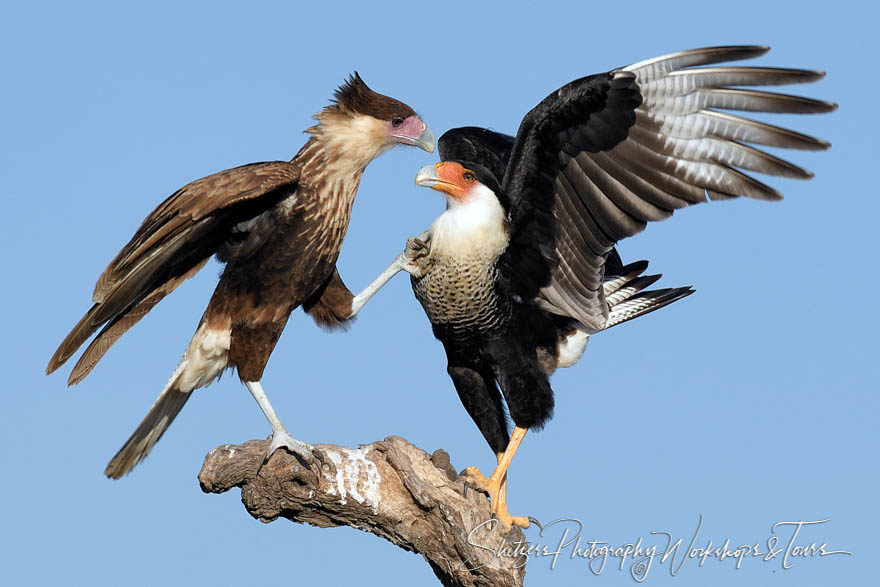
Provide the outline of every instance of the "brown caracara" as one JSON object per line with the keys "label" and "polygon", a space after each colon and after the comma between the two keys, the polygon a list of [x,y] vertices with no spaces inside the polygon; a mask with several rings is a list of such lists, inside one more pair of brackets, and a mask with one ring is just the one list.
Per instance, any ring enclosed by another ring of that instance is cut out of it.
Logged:
{"label": "brown caracara", "polygon": [[[583,354],[589,336],[624,320],[646,313],[692,293],[689,288],[637,292],[656,278],[640,277],[646,262],[623,266],[614,249],[616,242],[642,231],[649,222],[668,218],[677,209],[701,202],[743,196],[766,200],[781,199],[780,193],[752,177],[749,171],[794,178],[811,178],[807,171],[746,143],[791,149],[824,150],[828,142],[725,112],[824,113],[837,107],[833,103],[738,87],[810,82],[822,78],[822,72],[778,68],[707,65],[763,55],[768,47],[743,46],[700,49],[673,54],[572,81],[551,94],[524,117],[515,138],[476,127],[455,128],[442,136],[438,147],[443,162],[421,169],[415,183],[444,192],[448,207],[420,239],[411,239],[407,247],[422,257],[408,266],[414,290],[448,356],[448,372],[463,404],[498,458],[497,468],[488,479],[471,466],[466,475],[490,495],[493,513],[507,525],[529,526],[529,518],[509,516],[506,505],[506,474],[511,461],[527,430],[541,428],[551,416],[555,400],[548,379],[555,369],[573,365]],[[509,434],[502,397],[516,428]]]}
{"label": "brown caracara", "polygon": [[375,158],[396,145],[414,145],[432,153],[435,137],[409,105],[375,92],[356,73],[335,92],[335,101],[316,115],[317,124],[305,130],[311,137],[292,160],[256,163],[222,171],[185,185],[160,204],[148,217],[99,278],[93,294],[94,305],[66,337],[47,365],[47,374],[57,370],[97,329],[101,329],[77,362],[67,382],[71,386],[86,377],[112,344],[168,294],[203,267],[212,254],[226,267],[182,359],[142,423],[106,467],[105,474],[113,479],[125,475],[148,454],[196,388],[207,386],[225,370],[234,367],[272,425],[273,437],[267,456],[282,446],[304,457],[313,447],[291,437],[273,410],[260,385],[262,373],[292,311],[300,304],[320,324],[331,327],[343,325],[362,305],[344,285],[335,266],[350,219],[353,202],[365,167]]}

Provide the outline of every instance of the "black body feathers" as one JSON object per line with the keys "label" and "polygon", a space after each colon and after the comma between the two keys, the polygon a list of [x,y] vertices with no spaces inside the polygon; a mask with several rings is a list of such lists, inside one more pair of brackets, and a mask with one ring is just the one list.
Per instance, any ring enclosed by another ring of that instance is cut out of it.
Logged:
{"label": "black body feathers", "polygon": [[495,453],[505,448],[508,438],[501,401],[503,395],[513,421],[520,427],[541,427],[553,411],[553,396],[547,377],[556,369],[577,361],[589,335],[670,304],[694,292],[689,287],[643,291],[660,276],[641,276],[647,262],[623,265],[614,247],[619,240],[641,232],[649,222],[666,219],[677,209],[703,201],[741,196],[776,200],[782,195],[751,176],[749,172],[808,179],[811,173],[746,143],[794,149],[827,149],[828,142],[722,111],[726,110],[807,114],[833,111],[834,103],[737,87],[809,82],[822,78],[821,72],[778,68],[706,65],[763,55],[766,46],[704,48],[672,54],[573,81],[550,94],[524,117],[515,137],[476,127],[460,127],[443,134],[438,144],[442,161],[459,161],[494,191],[506,214],[507,245],[493,261],[493,306],[505,309],[503,322],[490,332],[474,323],[466,336],[454,336],[433,324],[448,354],[449,373],[465,406]]}

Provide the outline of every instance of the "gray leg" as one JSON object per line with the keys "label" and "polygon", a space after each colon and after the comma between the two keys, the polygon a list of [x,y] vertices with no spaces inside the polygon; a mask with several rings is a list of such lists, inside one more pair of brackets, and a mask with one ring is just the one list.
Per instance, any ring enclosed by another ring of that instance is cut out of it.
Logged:
{"label": "gray leg", "polygon": [[353,298],[350,316],[357,314],[372,296],[376,293],[401,270],[405,270],[417,277],[421,277],[431,269],[428,260],[429,248],[425,241],[429,238],[427,231],[418,238],[412,238],[408,239],[406,248],[382,274],[362,291]]}
{"label": "gray leg", "polygon": [[401,253],[389,267],[374,281],[353,298],[350,317],[356,315],[360,310],[374,294],[378,292],[389,280],[406,266],[407,260],[405,253]]}
{"label": "gray leg", "polygon": [[294,454],[307,461],[311,459],[315,449],[309,444],[293,438],[283,425],[270,403],[259,381],[254,382],[244,382],[247,388],[257,402],[272,427],[272,440],[265,456],[265,461],[279,448],[284,447]]}

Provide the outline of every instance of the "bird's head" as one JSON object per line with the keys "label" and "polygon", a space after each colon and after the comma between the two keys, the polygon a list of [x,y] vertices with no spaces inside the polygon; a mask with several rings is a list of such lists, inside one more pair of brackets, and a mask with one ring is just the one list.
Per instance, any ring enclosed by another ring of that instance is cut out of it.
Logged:
{"label": "bird's head", "polygon": [[433,133],[411,107],[401,101],[378,93],[369,88],[356,71],[334,94],[335,103],[326,108],[315,117],[322,123],[309,131],[332,139],[337,138],[345,142],[348,152],[362,146],[365,151],[370,151],[370,156],[375,156],[396,145],[416,146],[430,153],[434,151],[435,141]]}
{"label": "bird's head", "polygon": [[459,255],[476,251],[495,254],[504,249],[509,241],[503,193],[493,174],[482,166],[467,162],[448,160],[424,167],[418,173],[415,181],[417,185],[433,188],[445,194],[447,201],[447,210],[436,219],[431,228],[432,251],[447,254]]}

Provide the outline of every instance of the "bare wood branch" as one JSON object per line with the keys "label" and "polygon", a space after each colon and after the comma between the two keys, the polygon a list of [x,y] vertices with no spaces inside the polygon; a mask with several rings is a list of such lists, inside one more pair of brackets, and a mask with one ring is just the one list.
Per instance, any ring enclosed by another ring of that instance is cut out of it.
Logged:
{"label": "bare wood branch", "polygon": [[252,440],[242,445],[223,445],[212,450],[206,457],[199,478],[203,492],[222,493],[236,487],[241,488],[242,502],[253,517],[266,522],[282,517],[295,522],[327,527],[346,525],[373,533],[404,549],[421,554],[444,585],[463,586],[521,586],[525,575],[525,561],[519,558],[495,556],[501,547],[525,543],[525,536],[518,527],[506,532],[491,516],[486,495],[464,485],[442,449],[430,455],[400,437],[390,436],[384,440],[352,449],[334,445],[316,445],[325,459],[303,463],[285,451],[277,451],[266,464],[260,467],[269,442]]}

